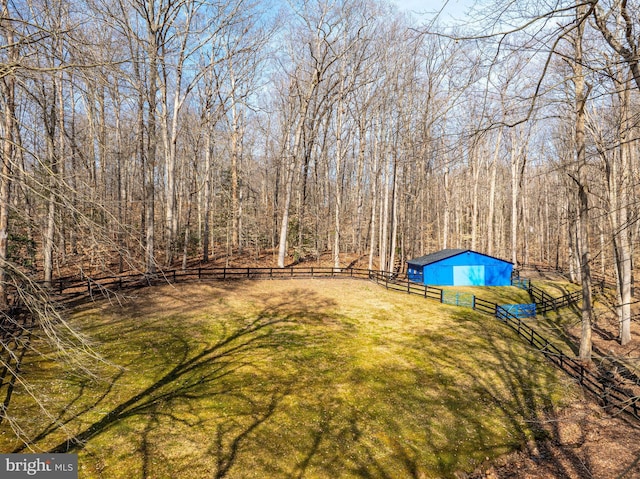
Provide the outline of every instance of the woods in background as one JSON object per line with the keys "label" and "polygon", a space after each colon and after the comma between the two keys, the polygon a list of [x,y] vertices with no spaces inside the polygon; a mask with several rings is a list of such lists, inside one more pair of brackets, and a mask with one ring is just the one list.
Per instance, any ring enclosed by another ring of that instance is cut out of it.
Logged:
{"label": "woods in background", "polygon": [[55,276],[91,268],[119,272],[132,269],[149,272],[193,260],[210,261],[214,251],[255,256],[272,250],[278,265],[332,251],[334,267],[342,267],[340,253],[357,253],[370,268],[389,270],[399,261],[449,247],[466,247],[519,263],[540,262],[567,269],[587,289],[592,272],[617,278],[622,343],[629,341],[632,268],[639,234],[638,133],[640,73],[637,44],[640,2],[594,2],[499,6],[500,0],[483,4],[471,15],[483,29],[453,28],[431,20],[424,24],[380,0],[322,0],[277,2],[173,0],[0,0],[0,156],[0,293],[5,302],[7,286],[26,276],[50,282]]}

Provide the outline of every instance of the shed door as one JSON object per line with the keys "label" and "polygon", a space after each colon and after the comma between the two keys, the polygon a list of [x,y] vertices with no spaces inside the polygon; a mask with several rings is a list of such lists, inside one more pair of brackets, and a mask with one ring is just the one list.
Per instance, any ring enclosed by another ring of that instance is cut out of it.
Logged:
{"label": "shed door", "polygon": [[484,265],[474,265],[470,266],[453,266],[453,273],[454,279],[453,284],[457,286],[483,286],[485,283],[485,269]]}

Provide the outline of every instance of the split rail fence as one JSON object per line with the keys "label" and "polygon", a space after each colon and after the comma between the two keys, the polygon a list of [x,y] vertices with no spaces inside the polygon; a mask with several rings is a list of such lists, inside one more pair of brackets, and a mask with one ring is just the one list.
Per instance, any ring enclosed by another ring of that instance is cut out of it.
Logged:
{"label": "split rail fence", "polygon": [[538,314],[544,314],[551,311],[556,311],[561,308],[569,306],[578,302],[582,299],[582,292],[578,290],[559,297],[553,297],[541,289],[534,286],[529,282],[528,288],[525,288],[533,299],[536,304],[536,310]]}
{"label": "split rail fence", "polygon": [[513,286],[526,290],[533,299],[536,304],[536,312],[539,314],[544,314],[550,311],[556,311],[561,308],[569,306],[578,302],[582,299],[582,291],[576,291],[557,297],[552,296],[543,290],[533,285],[529,278],[521,278],[518,271],[514,271],[511,282]]}
{"label": "split rail fence", "polygon": [[[251,279],[351,278],[369,280],[390,290],[407,293],[443,303],[447,302],[447,291],[436,287],[411,282],[392,273],[354,268],[339,269],[318,267],[254,268],[200,268],[168,270],[153,275],[130,274],[115,276],[63,278],[56,280],[53,285],[61,300],[69,301],[100,296],[112,297],[125,290],[136,289],[158,284],[197,281],[209,281]],[[607,374],[588,367],[576,359],[567,355],[552,343],[511,312],[495,303],[473,296],[470,303],[464,305],[479,312],[493,316],[506,325],[554,364],[565,372],[599,400],[602,406],[612,414],[626,413],[640,420],[639,397],[615,383]],[[577,300],[575,293],[557,299],[536,288],[531,288],[531,294],[538,304],[543,304],[542,310],[558,309]]]}

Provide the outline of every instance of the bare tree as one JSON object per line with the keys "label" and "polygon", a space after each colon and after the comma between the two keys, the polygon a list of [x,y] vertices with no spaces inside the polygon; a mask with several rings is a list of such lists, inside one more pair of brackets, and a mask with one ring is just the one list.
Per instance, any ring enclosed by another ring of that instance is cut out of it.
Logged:
{"label": "bare tree", "polygon": [[574,50],[574,60],[571,64],[573,71],[572,81],[574,86],[575,96],[575,117],[576,173],[571,175],[577,187],[579,204],[578,211],[578,249],[579,253],[582,291],[582,329],[579,354],[580,359],[590,360],[592,351],[592,319],[593,314],[592,301],[591,269],[589,223],[589,198],[588,189],[586,145],[586,125],[586,104],[589,94],[589,89],[586,84],[583,69],[583,40],[587,5],[578,5],[576,9],[576,21],[578,25],[572,38]]}
{"label": "bare tree", "polygon": [[19,46],[9,8],[9,0],[3,0],[0,4],[0,35],[4,40],[5,47],[0,50],[0,54],[5,65],[13,65],[13,68],[4,68],[0,73],[0,86],[2,90],[2,115],[0,119],[1,144],[0,199],[0,310],[7,307],[7,275],[6,266],[8,259],[8,249],[10,202],[16,148],[20,147],[16,133],[16,79],[14,69],[19,63]]}

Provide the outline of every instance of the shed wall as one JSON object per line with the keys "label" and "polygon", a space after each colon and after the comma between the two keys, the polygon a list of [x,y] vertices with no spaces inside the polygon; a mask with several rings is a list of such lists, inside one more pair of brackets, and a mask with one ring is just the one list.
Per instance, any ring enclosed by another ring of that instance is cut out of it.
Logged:
{"label": "shed wall", "polygon": [[[434,263],[422,266],[409,264],[409,277],[411,281],[421,282],[425,284],[447,286],[510,286],[513,265],[511,263],[470,251]],[[421,267],[423,274],[418,274]]]}

